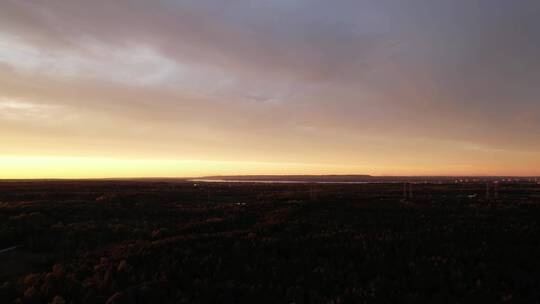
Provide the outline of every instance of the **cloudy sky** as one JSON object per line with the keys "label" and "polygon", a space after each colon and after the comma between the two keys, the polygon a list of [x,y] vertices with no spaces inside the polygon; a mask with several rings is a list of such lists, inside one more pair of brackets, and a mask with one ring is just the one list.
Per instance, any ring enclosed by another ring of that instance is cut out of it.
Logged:
{"label": "cloudy sky", "polygon": [[219,174],[307,174],[350,173],[384,175],[540,175],[540,2],[536,0],[259,0],[73,1],[4,0],[0,2],[0,178],[45,177],[193,176]]}

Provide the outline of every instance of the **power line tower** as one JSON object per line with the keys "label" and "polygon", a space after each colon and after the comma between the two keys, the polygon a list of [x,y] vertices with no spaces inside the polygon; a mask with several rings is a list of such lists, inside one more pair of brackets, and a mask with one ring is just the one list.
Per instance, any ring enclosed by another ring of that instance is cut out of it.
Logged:
{"label": "power line tower", "polygon": [[311,185],[310,188],[310,201],[312,201],[312,203],[315,199],[315,195],[313,187],[313,185]]}
{"label": "power line tower", "polygon": [[403,199],[407,199],[408,197],[408,183],[403,183]]}
{"label": "power line tower", "polygon": [[403,198],[407,200],[409,200],[413,198],[413,184],[411,183],[407,182],[403,184]]}

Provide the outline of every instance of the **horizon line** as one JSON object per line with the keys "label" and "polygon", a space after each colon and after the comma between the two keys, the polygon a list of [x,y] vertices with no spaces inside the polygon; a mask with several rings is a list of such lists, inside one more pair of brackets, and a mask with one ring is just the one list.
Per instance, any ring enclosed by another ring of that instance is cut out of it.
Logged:
{"label": "horizon line", "polygon": [[136,177],[104,177],[72,178],[68,177],[64,178],[50,178],[46,177],[30,178],[0,178],[0,182],[11,181],[96,181],[119,180],[129,181],[144,180],[182,180],[189,181],[193,180],[212,179],[227,178],[242,177],[240,178],[251,177],[257,178],[264,177],[353,177],[376,178],[540,178],[540,176],[530,175],[379,175],[357,174],[246,174],[236,175],[215,175],[191,177],[183,177],[179,176],[175,177],[158,176]]}

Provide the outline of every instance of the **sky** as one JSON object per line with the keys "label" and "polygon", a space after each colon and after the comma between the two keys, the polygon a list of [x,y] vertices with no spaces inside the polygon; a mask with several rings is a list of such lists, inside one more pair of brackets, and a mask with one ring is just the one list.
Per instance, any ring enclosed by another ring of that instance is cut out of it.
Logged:
{"label": "sky", "polygon": [[236,0],[162,0],[25,1],[7,0],[0,1],[0,178],[178,177],[235,174],[358,174],[391,175],[540,175],[540,2],[536,0]]}

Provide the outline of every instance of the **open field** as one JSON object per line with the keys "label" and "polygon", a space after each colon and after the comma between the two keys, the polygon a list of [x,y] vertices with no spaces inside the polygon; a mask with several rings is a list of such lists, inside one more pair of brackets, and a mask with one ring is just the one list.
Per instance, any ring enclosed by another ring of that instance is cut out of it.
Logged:
{"label": "open field", "polygon": [[0,303],[285,303],[440,302],[540,302],[540,185],[533,181],[503,182],[497,188],[491,183],[487,198],[486,183],[478,181],[456,183],[448,181],[413,184],[411,193],[400,183],[348,184],[309,184],[202,183],[177,180],[158,181],[0,181]]}

